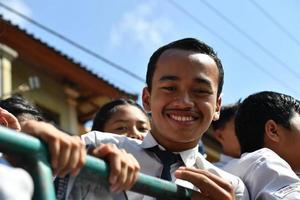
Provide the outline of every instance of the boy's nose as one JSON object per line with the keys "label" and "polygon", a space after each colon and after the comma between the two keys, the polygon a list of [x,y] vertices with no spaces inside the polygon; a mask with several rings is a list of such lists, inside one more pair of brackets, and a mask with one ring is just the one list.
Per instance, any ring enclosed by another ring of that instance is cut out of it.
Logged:
{"label": "boy's nose", "polygon": [[194,102],[190,95],[187,93],[183,93],[179,95],[175,98],[174,104],[179,107],[192,107],[194,106]]}

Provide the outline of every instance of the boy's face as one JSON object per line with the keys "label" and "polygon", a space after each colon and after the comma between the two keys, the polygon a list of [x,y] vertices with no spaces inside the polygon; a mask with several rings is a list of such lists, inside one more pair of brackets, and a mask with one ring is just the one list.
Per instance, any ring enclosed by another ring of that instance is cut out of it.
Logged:
{"label": "boy's face", "polygon": [[235,133],[235,117],[232,117],[225,125],[225,126],[216,130],[215,130],[213,135],[215,136],[216,140],[220,142],[222,146],[223,153],[230,156],[235,157],[240,157],[240,145],[237,137]]}
{"label": "boy's face", "polygon": [[300,171],[300,156],[299,152],[300,148],[300,115],[296,113],[294,113],[290,120],[291,129],[288,129],[282,126],[279,126],[279,131],[283,134],[280,134],[280,140],[278,150],[280,152],[277,152],[280,156],[288,162],[295,172],[299,173]]}
{"label": "boy's face", "polygon": [[151,131],[156,140],[167,149],[173,151],[183,151],[195,147],[199,139],[208,128],[212,120],[218,119],[220,110],[221,98],[217,98],[218,80],[219,71],[214,60],[206,54],[197,53],[189,51],[174,49],[169,49],[164,52],[157,61],[156,68],[152,80],[152,90],[148,91],[146,87],[143,92],[143,103],[146,110],[152,112],[152,122]]}

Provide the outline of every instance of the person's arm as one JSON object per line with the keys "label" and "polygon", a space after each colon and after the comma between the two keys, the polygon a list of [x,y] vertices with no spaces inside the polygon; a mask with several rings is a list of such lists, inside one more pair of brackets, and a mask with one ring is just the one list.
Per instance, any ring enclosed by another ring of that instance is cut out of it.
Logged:
{"label": "person's arm", "polygon": [[182,179],[190,182],[200,189],[201,192],[194,192],[192,195],[191,199],[194,200],[210,199],[211,200],[235,200],[234,190],[231,184],[227,181],[211,173],[206,170],[197,169],[182,167],[180,167],[175,173],[176,178]]}
{"label": "person's arm", "polygon": [[51,167],[52,165],[54,175],[64,177],[67,173],[71,173],[71,175],[77,175],[85,162],[86,156],[86,150],[84,144],[78,136],[74,137],[67,134],[59,130],[52,125],[48,123],[33,120],[29,120],[21,123],[21,128],[22,132],[28,133],[28,134],[41,139],[48,145],[48,147],[51,159]]}
{"label": "person's arm", "polygon": [[[27,121],[21,124],[22,130],[23,131],[41,139],[48,144],[49,151],[51,156],[51,164],[55,174],[62,177],[71,171],[71,175],[77,175],[85,162],[86,156],[86,152],[85,145],[78,136],[70,136],[59,130],[50,124],[44,122],[32,121]],[[102,158],[108,161],[110,168],[109,182],[110,182],[112,191],[120,191],[129,189],[133,185],[137,178],[139,169],[139,165],[135,158],[130,154],[126,153],[125,150],[121,150],[112,144],[101,144],[92,151],[92,155]]]}
{"label": "person's arm", "polygon": [[101,144],[101,145],[97,147],[92,151],[92,155],[93,155],[100,158],[104,158],[108,161],[110,168],[109,180],[111,191],[116,192],[120,192],[125,190],[129,190],[133,185],[136,182],[140,168],[139,164],[135,158],[130,154],[125,151],[124,149],[120,149],[114,144]]}

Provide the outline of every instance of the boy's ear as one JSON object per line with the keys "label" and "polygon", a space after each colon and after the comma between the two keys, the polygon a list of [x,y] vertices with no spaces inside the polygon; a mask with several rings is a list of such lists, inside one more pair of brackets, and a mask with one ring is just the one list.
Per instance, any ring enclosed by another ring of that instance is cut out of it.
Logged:
{"label": "boy's ear", "polygon": [[278,126],[276,122],[273,120],[268,120],[265,125],[265,139],[269,141],[274,143],[278,143],[280,139],[279,134]]}
{"label": "boy's ear", "polygon": [[214,134],[213,132],[213,137],[221,144],[223,144],[224,139],[224,135],[218,130],[215,130]]}
{"label": "boy's ear", "polygon": [[219,119],[221,108],[222,99],[221,94],[217,99],[215,112],[213,116],[213,121],[215,121]]}
{"label": "boy's ear", "polygon": [[150,93],[148,87],[144,87],[142,94],[142,100],[144,109],[148,112],[152,111],[151,110],[150,101]]}

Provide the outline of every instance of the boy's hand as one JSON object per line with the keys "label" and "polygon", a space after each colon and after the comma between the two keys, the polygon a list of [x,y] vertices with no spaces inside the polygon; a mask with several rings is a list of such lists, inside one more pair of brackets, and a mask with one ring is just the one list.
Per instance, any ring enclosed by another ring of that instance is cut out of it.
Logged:
{"label": "boy's hand", "polygon": [[37,137],[41,139],[46,143],[47,143],[51,158],[51,167],[52,165],[54,175],[62,177],[66,175],[67,173],[71,173],[71,175],[77,175],[85,162],[86,156],[86,152],[84,143],[80,139],[79,137],[75,136],[71,136],[59,130],[52,125],[48,123],[35,121],[36,120],[29,120],[21,123],[22,131],[31,135]]}
{"label": "boy's hand", "polygon": [[205,170],[188,168],[184,167],[180,167],[175,173],[175,175],[177,178],[185,180],[190,182],[200,189],[201,193],[197,192],[193,193],[191,199],[194,200],[206,199],[215,200],[233,200],[235,199],[234,190],[231,184],[230,183],[215,175]]}
{"label": "boy's hand", "polygon": [[21,129],[20,125],[16,117],[12,114],[7,111],[8,110],[2,109],[0,106],[0,125],[1,125],[5,127],[13,129],[17,131],[20,131]]}
{"label": "boy's hand", "polygon": [[129,190],[133,185],[136,182],[140,168],[139,164],[135,158],[130,154],[128,153],[123,149],[121,150],[116,147],[116,145],[112,144],[101,144],[100,146],[96,148],[92,151],[92,155],[93,155],[97,157],[106,159],[109,163],[110,169],[109,182],[111,186],[111,191],[116,192],[120,192],[125,190]]}

